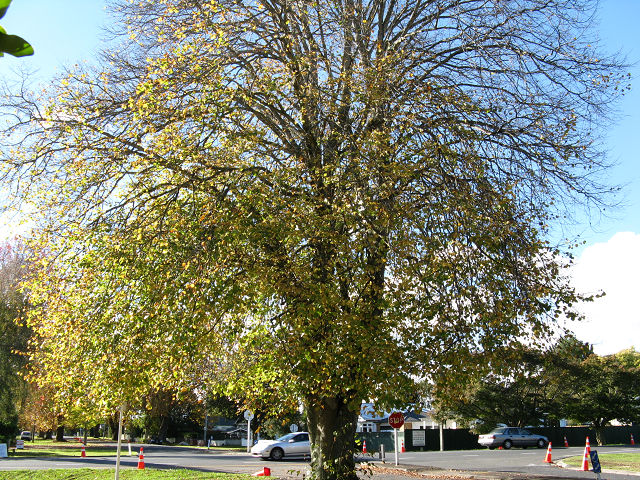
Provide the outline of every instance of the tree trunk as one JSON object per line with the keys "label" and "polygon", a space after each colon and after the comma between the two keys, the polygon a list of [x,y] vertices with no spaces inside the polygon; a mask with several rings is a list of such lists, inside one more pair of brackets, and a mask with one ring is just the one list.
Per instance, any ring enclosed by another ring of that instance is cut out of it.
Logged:
{"label": "tree trunk", "polygon": [[358,412],[348,409],[348,403],[342,397],[320,398],[311,395],[307,400],[307,410],[309,431],[310,435],[312,460],[311,465],[313,477],[318,480],[356,480],[354,455],[355,451],[355,436]]}
{"label": "tree trunk", "polygon": [[160,419],[160,425],[159,429],[158,434],[159,439],[164,443],[166,442],[167,430],[168,430],[169,422],[169,417],[167,416],[161,416]]}
{"label": "tree trunk", "polygon": [[596,439],[598,446],[602,446],[606,445],[605,436],[605,424],[602,425],[594,426],[594,428],[596,435]]}
{"label": "tree trunk", "polygon": [[118,427],[119,423],[118,419],[117,414],[115,415],[110,415],[107,420],[108,420],[108,424],[112,440],[117,440],[118,438]]}
{"label": "tree trunk", "polygon": [[64,425],[58,425],[56,432],[56,440],[57,442],[61,442],[64,441]]}

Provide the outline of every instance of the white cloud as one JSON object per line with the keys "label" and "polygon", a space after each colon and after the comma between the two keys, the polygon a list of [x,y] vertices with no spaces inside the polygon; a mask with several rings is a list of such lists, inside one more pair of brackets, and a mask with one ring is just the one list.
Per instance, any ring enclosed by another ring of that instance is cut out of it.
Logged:
{"label": "white cloud", "polygon": [[586,318],[584,322],[569,322],[568,327],[574,331],[579,339],[593,344],[595,352],[600,355],[608,355],[633,346],[640,347],[640,234],[629,232],[618,232],[606,243],[600,243],[587,247],[571,269],[572,283],[578,292],[589,293],[605,292],[606,296],[594,300],[594,302],[582,304],[579,308]]}

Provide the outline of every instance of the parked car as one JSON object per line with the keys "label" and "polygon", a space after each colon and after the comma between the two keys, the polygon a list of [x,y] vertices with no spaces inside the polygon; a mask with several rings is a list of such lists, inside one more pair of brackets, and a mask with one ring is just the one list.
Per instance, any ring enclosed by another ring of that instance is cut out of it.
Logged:
{"label": "parked car", "polygon": [[530,446],[535,446],[539,448],[544,448],[549,442],[547,437],[540,435],[534,434],[527,430],[522,428],[512,427],[506,427],[502,428],[497,428],[488,434],[480,435],[478,441],[480,445],[485,446],[492,450],[497,447],[501,447],[505,449],[509,449],[513,447],[519,447],[526,448]]}
{"label": "parked car", "polygon": [[261,440],[251,448],[251,455],[264,459],[281,460],[284,458],[290,458],[295,457],[310,458],[311,453],[310,448],[309,434],[306,432],[297,432],[288,434],[275,440]]}
{"label": "parked car", "polygon": [[22,431],[20,434],[20,439],[22,440],[29,441],[32,439],[30,431]]}

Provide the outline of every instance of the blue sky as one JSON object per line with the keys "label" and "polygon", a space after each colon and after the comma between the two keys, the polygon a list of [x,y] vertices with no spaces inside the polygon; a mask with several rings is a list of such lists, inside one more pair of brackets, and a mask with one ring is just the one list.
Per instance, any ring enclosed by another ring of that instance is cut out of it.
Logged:
{"label": "blue sky", "polygon": [[[575,252],[579,257],[578,264],[573,270],[574,283],[580,290],[590,292],[604,289],[608,295],[602,299],[582,308],[589,321],[572,327],[581,339],[594,343],[598,354],[608,354],[633,346],[635,341],[640,350],[640,306],[636,299],[640,298],[640,160],[640,65],[631,68],[630,72],[637,80],[632,82],[632,91],[626,95],[620,104],[620,116],[608,135],[607,146],[613,159],[620,163],[612,173],[612,180],[617,183],[628,183],[626,207],[614,213],[615,218],[594,226],[595,232],[586,224],[579,231],[586,244]],[[8,56],[0,59],[0,75],[10,75],[11,66],[29,66],[40,69],[43,77],[48,77],[57,70],[59,65],[91,58],[92,52],[100,47],[100,26],[109,21],[103,0],[14,0],[6,15],[0,22],[7,32],[22,36],[34,46],[36,52],[33,57],[18,59]],[[611,52],[623,51],[631,62],[640,62],[640,0],[601,0],[600,33],[606,49]]]}

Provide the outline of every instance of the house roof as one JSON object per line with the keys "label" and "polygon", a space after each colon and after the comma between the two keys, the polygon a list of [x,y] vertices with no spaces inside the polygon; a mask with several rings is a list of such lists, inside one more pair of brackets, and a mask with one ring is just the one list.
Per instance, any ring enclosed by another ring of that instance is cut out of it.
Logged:
{"label": "house roof", "polygon": [[[383,412],[377,412],[373,403],[362,403],[360,414],[358,420],[359,423],[384,423],[388,422],[388,419],[392,412],[385,411]],[[426,420],[429,416],[429,412],[423,410],[423,411],[419,413],[407,410],[403,412],[405,420],[405,422],[416,422]]]}

